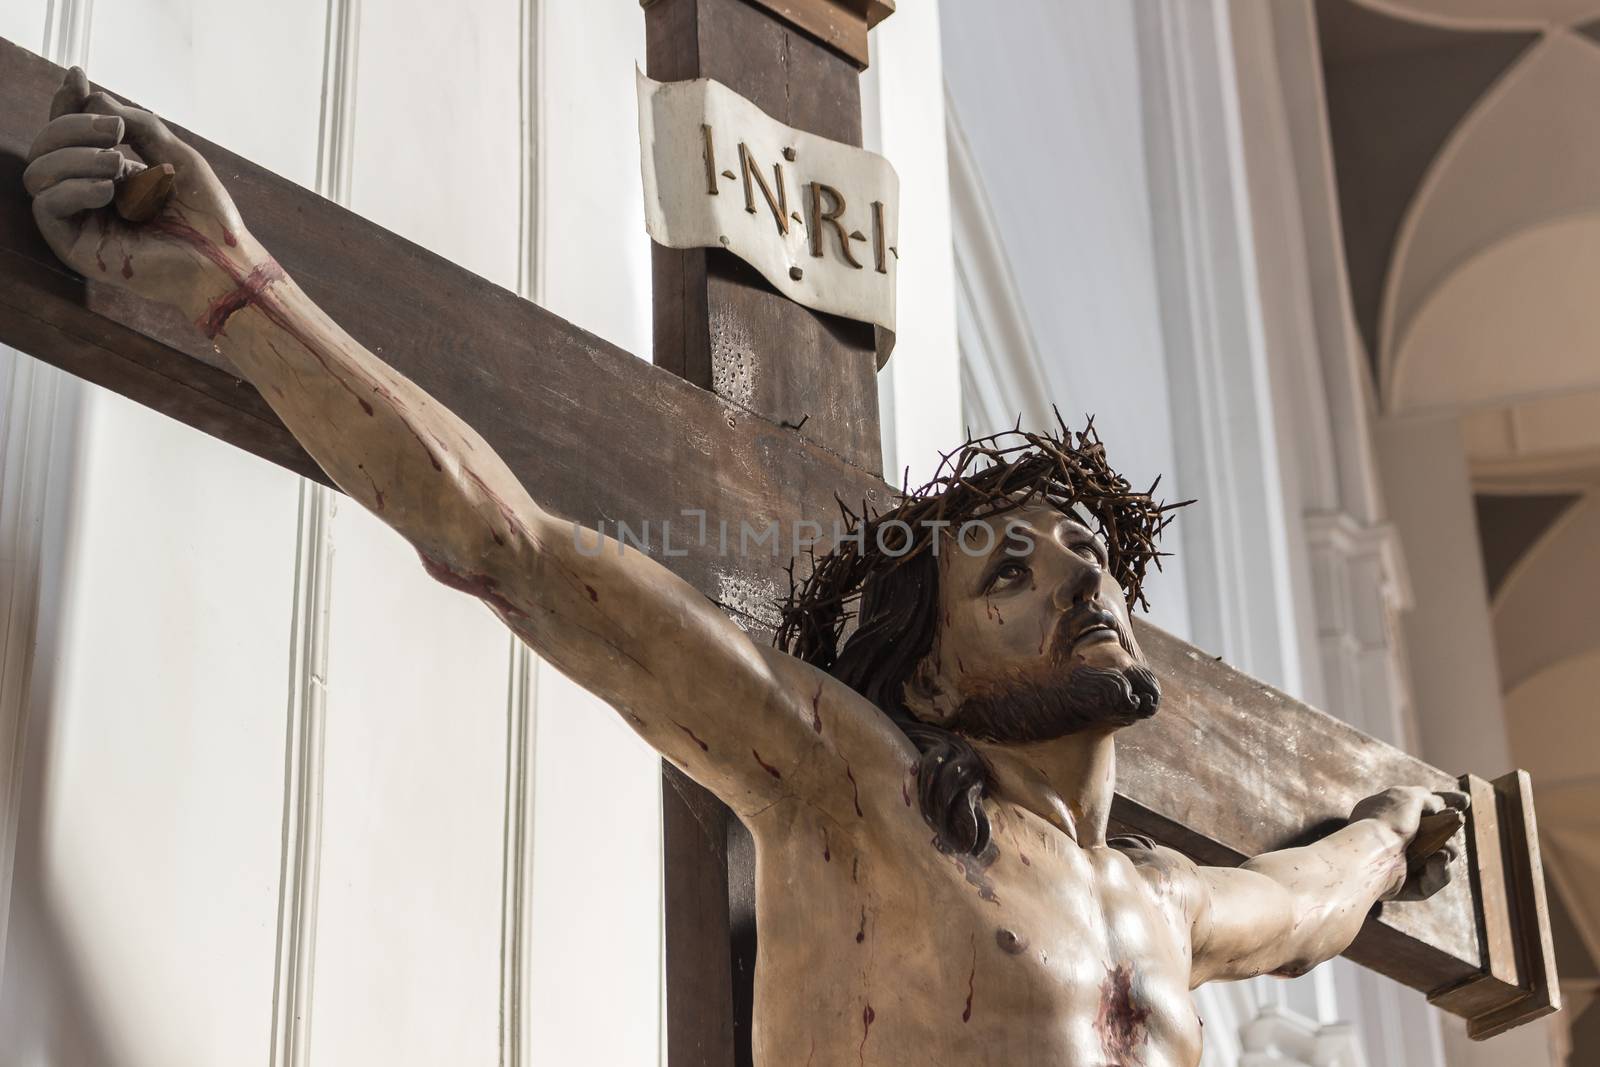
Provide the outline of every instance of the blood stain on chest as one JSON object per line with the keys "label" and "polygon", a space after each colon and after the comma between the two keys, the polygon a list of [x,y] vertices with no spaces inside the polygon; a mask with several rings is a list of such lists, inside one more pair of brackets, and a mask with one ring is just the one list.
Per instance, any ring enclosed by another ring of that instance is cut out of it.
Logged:
{"label": "blood stain on chest", "polygon": [[1095,1024],[1106,1052],[1117,1065],[1133,1062],[1137,1050],[1146,1043],[1148,1035],[1149,1008],[1136,1004],[1133,997],[1134,972],[1130,965],[1119,965],[1109,972],[1101,990],[1101,1001]]}

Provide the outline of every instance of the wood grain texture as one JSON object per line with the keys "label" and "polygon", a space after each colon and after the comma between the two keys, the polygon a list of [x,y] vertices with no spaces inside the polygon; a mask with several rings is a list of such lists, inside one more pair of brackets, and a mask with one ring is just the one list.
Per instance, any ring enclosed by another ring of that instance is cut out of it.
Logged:
{"label": "wood grain texture", "polygon": [[1430,1003],[1467,1019],[1469,1036],[1480,1041],[1559,1010],[1561,1001],[1541,865],[1530,775],[1517,770],[1490,783],[1473,775],[1463,776],[1462,785],[1486,816],[1468,843],[1487,965],[1477,976],[1429,996]]}
{"label": "wood grain texture", "polygon": [[[735,1067],[735,956],[730,946],[728,832],[734,820],[729,809],[677,769],[663,761],[662,774],[664,863],[663,872],[667,990],[667,1063],[672,1067]],[[750,1046],[747,1032],[742,1045]]]}
{"label": "wood grain texture", "polygon": [[[848,500],[887,500],[888,488],[859,463],[658,367],[650,366],[498,287],[220,148],[178,131],[205,154],[234,194],[253,230],[314,298],[356,337],[473,424],[547,508],[581,522],[675,518],[683,507],[704,508],[710,524],[833,517],[835,491]],[[1208,863],[1228,863],[1303,839],[1343,817],[1360,796],[1397,782],[1452,788],[1456,779],[1249,678],[1151,626],[1139,633],[1167,692],[1163,712],[1124,737],[1117,820]],[[20,180],[23,158],[48,109],[62,69],[5,41],[0,46],[0,257],[0,340],[295,471],[319,473],[256,394],[171,313],[89,285],[57,262],[37,234]],[[1501,963],[1489,970],[1467,878],[1428,903],[1387,905],[1349,952],[1351,957],[1417,989],[1438,994],[1485,974],[1524,1000],[1536,984],[1542,897],[1530,798],[1517,801],[1515,826],[1491,834],[1475,817],[1468,827],[1482,867],[1500,866],[1527,968],[1511,987]],[[783,557],[721,555],[712,541],[661,561],[756,628],[784,586]],[[1505,1009],[1505,989],[1498,1005],[1478,996],[1465,1015]],[[1505,933],[1489,958],[1503,960]]]}
{"label": "wood grain texture", "polygon": [[[859,70],[865,70],[870,63],[868,31],[895,11],[895,0],[745,0],[832,50]],[[641,0],[643,6],[648,9],[661,0]]]}
{"label": "wood grain texture", "polygon": [[[654,361],[730,402],[778,423],[798,427],[799,436],[874,474],[882,468],[877,424],[876,340],[872,326],[815,312],[780,296],[755,270],[725,250],[653,248]],[[710,76],[751,100],[779,122],[855,146],[861,143],[859,78],[851,65],[744,0],[657,0],[646,11],[647,74],[662,82]],[[720,153],[731,158],[736,144],[734,131],[719,131]]]}
{"label": "wood grain texture", "polygon": [[[1137,635],[1163,683],[1163,707],[1154,719],[1124,731],[1119,740],[1118,795],[1112,817],[1209,865],[1234,865],[1255,854],[1303,843],[1342,824],[1356,801],[1391,785],[1419,785],[1435,789],[1456,789],[1456,776],[1432,767],[1231,668],[1174,637],[1140,621]],[[1432,992],[1477,975],[1482,963],[1474,905],[1463,859],[1450,886],[1427,902],[1384,904],[1346,955],[1416,989]]]}
{"label": "wood grain texture", "polygon": [[841,0],[747,0],[764,9],[838,53],[860,70],[865,70],[870,62],[867,19],[864,5]]}
{"label": "wood grain texture", "polygon": [[[874,475],[882,467],[877,413],[875,337],[870,326],[814,312],[779,295],[753,268],[723,249],[671,249],[653,245],[654,361],[694,384],[840,458],[854,469]],[[747,830],[711,796],[664,765],[664,863],[667,869],[667,999],[669,1064],[751,1064],[757,930],[754,895],[754,849]],[[647,74],[661,82],[711,77],[756,103],[778,122],[857,146],[862,138],[857,68],[771,13],[741,0],[655,0],[646,9]],[[724,850],[707,851],[698,829],[712,819],[711,812],[720,812]],[[699,992],[720,982],[732,985],[706,1000]],[[735,146],[737,131],[719,131],[727,150]],[[866,27],[859,18],[861,62],[865,63]]]}

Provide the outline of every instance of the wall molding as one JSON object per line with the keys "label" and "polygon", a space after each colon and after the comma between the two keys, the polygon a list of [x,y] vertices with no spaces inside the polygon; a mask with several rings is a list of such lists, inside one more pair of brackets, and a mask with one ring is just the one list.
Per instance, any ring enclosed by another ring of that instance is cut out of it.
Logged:
{"label": "wall molding", "polygon": [[534,816],[537,718],[540,660],[514,634],[509,637],[509,661],[503,829],[500,968],[499,1067],[532,1067],[534,1061],[530,1028],[533,957],[533,893],[535,834]]}
{"label": "wall molding", "polygon": [[1153,234],[1177,468],[1171,491],[1203,500],[1179,523],[1193,640],[1254,675],[1292,692],[1301,690],[1303,663],[1296,633],[1289,532],[1278,451],[1245,157],[1234,43],[1228,3],[1159,0],[1136,6]]}
{"label": "wall molding", "polygon": [[0,964],[4,961],[25,768],[33,667],[41,602],[40,598],[51,466],[59,461],[52,449],[59,388],[71,386],[60,371],[6,348],[0,351],[0,407],[5,416],[3,436],[0,440]]}
{"label": "wall molding", "polygon": [[1366,1067],[1366,1062],[1353,1028],[1347,1023],[1334,1023],[1322,1025],[1272,1006],[1266,1006],[1240,1030],[1244,1050],[1239,1067]]}
{"label": "wall molding", "polygon": [[[535,782],[540,660],[514,633],[509,637],[503,817],[500,946],[499,1067],[532,1067],[535,1060],[530,1026],[534,937]],[[544,296],[545,233],[544,217],[545,163],[542,114],[543,86],[543,6],[541,0],[519,0],[519,115],[520,161],[518,220],[517,293],[539,304]]]}
{"label": "wall molding", "polygon": [[[64,536],[64,515],[52,507],[51,478],[73,464],[76,448],[76,414],[83,385],[71,376],[7,347],[0,350],[0,496],[0,978],[3,974],[21,808],[35,658],[38,647],[46,547]],[[83,64],[88,54],[92,21],[92,0],[48,0],[41,53],[62,65]]]}
{"label": "wall molding", "polygon": [[355,111],[361,13],[361,0],[327,0],[325,30],[323,78],[320,107],[316,176],[316,188],[319,193],[343,205],[349,204],[354,157]]}
{"label": "wall molding", "polygon": [[518,235],[519,243],[517,293],[527,299],[542,305],[544,298],[543,265],[546,261],[543,189],[547,188],[541,103],[543,96],[543,17],[542,0],[520,0],[519,9],[519,111],[520,159]]}
{"label": "wall molding", "polygon": [[62,66],[85,65],[89,56],[93,16],[93,0],[48,0],[46,7],[46,31],[41,54]]}
{"label": "wall molding", "polygon": [[310,1062],[316,927],[319,890],[332,561],[331,528],[337,500],[331,490],[302,478],[299,489],[299,509],[286,722],[285,771],[270,1064],[274,1067],[299,1067]]}
{"label": "wall molding", "polygon": [[1331,713],[1388,743],[1413,751],[1416,740],[1410,714],[1409,682],[1395,639],[1401,614],[1413,605],[1398,532],[1390,523],[1362,524],[1345,512],[1308,512],[1302,518],[1313,582],[1313,602],[1322,672],[1324,705]]}
{"label": "wall molding", "polygon": [[[299,488],[294,599],[292,605],[277,936],[269,1061],[272,1067],[304,1067],[310,1063],[321,851],[333,552],[332,533],[338,498],[330,488],[302,479]],[[351,185],[361,9],[360,0],[327,0],[315,182],[318,193],[348,205]]]}

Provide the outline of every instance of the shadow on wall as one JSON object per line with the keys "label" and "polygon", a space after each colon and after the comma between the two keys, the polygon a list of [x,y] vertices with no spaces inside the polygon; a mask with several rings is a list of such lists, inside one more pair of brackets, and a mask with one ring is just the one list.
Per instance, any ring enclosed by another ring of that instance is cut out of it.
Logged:
{"label": "shadow on wall", "polygon": [[[30,547],[13,544],[18,556],[5,560],[8,567],[37,568],[37,584],[32,590],[39,617],[25,620],[32,635],[31,670],[15,707],[0,708],[0,717],[20,716],[21,780],[11,798],[17,805],[9,908],[0,919],[0,1064],[19,1067],[50,1066],[116,1067],[128,1060],[108,1031],[96,1000],[105,994],[88,980],[84,956],[51,900],[44,874],[43,830],[49,818],[49,783],[54,726],[50,712],[55,703],[54,612],[62,600],[64,555],[61,544],[45,543]],[[0,411],[14,418],[43,419],[43,433],[29,438],[26,446],[41,450],[45,461],[39,471],[7,472],[17,480],[4,488],[18,497],[43,490],[25,483],[30,476],[49,479],[38,514],[33,516],[44,533],[70,530],[78,500],[76,450],[80,432],[82,394],[74,382],[62,373],[57,383],[33,381],[30,396],[11,395]],[[28,358],[4,349],[0,359],[24,361]],[[7,582],[14,594],[27,587]],[[48,376],[59,374],[51,368],[39,368]],[[0,432],[0,453],[8,445]]]}
{"label": "shadow on wall", "polygon": [[30,757],[24,765],[9,916],[5,916],[4,960],[0,962],[0,1062],[9,1065],[82,1065],[86,1067],[113,1067],[125,1061],[102,1020],[96,1001],[103,992],[87,981],[83,957],[52,904],[45,879],[40,833],[48,818],[46,767],[50,766],[51,730],[48,699],[39,698],[50,686],[35,685],[27,741]]}

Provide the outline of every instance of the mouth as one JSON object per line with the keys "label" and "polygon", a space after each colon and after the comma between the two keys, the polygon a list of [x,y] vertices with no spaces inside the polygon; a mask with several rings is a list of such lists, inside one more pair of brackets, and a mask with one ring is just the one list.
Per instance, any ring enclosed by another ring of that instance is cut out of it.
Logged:
{"label": "mouth", "polygon": [[1061,647],[1065,655],[1082,646],[1090,646],[1110,641],[1121,642],[1121,635],[1115,616],[1104,610],[1091,610],[1077,613],[1065,620],[1066,638]]}
{"label": "mouth", "polygon": [[1074,649],[1082,645],[1089,645],[1119,640],[1119,634],[1113,627],[1102,624],[1096,624],[1080,631],[1070,642],[1069,648]]}

